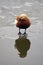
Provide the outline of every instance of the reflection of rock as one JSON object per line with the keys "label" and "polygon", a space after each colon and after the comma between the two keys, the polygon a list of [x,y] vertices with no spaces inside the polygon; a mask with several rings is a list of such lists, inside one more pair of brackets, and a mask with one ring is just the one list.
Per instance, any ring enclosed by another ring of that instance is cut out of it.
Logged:
{"label": "reflection of rock", "polygon": [[27,55],[27,52],[30,48],[30,40],[26,38],[26,35],[21,36],[21,34],[17,40],[15,40],[15,46],[20,53],[19,56],[23,58],[24,57]]}

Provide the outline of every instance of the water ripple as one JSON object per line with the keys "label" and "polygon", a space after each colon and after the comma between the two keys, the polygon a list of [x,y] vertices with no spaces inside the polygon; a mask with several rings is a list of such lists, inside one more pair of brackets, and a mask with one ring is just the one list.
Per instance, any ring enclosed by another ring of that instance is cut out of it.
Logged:
{"label": "water ripple", "polygon": [[6,9],[9,9],[9,7],[5,5],[1,6]]}
{"label": "water ripple", "polygon": [[4,19],[6,16],[4,16],[0,15],[0,18]]}
{"label": "water ripple", "polygon": [[25,2],[24,5],[27,6],[32,6],[33,4],[34,3]]}
{"label": "water ripple", "polygon": [[23,5],[16,6],[18,5],[10,7],[13,9],[17,8],[21,8],[22,6]]}

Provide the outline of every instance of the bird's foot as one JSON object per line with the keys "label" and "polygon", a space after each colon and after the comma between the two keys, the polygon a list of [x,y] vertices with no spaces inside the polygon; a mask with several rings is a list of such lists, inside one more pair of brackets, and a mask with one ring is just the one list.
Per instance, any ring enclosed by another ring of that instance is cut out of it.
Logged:
{"label": "bird's foot", "polygon": [[18,35],[21,35],[21,32],[19,32]]}
{"label": "bird's foot", "polygon": [[26,32],[23,33],[26,34]]}

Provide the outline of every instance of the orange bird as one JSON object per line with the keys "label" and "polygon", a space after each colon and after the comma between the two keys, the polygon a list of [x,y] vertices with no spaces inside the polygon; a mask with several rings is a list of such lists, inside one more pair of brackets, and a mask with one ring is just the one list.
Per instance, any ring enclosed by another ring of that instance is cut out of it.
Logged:
{"label": "orange bird", "polygon": [[30,28],[31,23],[27,15],[26,14],[22,14],[18,16],[17,17],[15,21],[16,25],[16,27],[20,28],[19,29],[19,34],[21,34],[20,29],[25,29],[24,35],[25,33],[26,35],[26,30],[29,26]]}

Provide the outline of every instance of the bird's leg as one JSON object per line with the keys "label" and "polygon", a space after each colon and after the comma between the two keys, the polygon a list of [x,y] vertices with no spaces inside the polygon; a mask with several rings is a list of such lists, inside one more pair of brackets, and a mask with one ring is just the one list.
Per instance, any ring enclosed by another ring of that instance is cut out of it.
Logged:
{"label": "bird's leg", "polygon": [[19,34],[20,32],[20,27],[19,29]]}
{"label": "bird's leg", "polygon": [[19,33],[17,34],[21,34],[20,29],[19,27]]}
{"label": "bird's leg", "polygon": [[25,35],[26,33],[26,28],[24,33]]}

